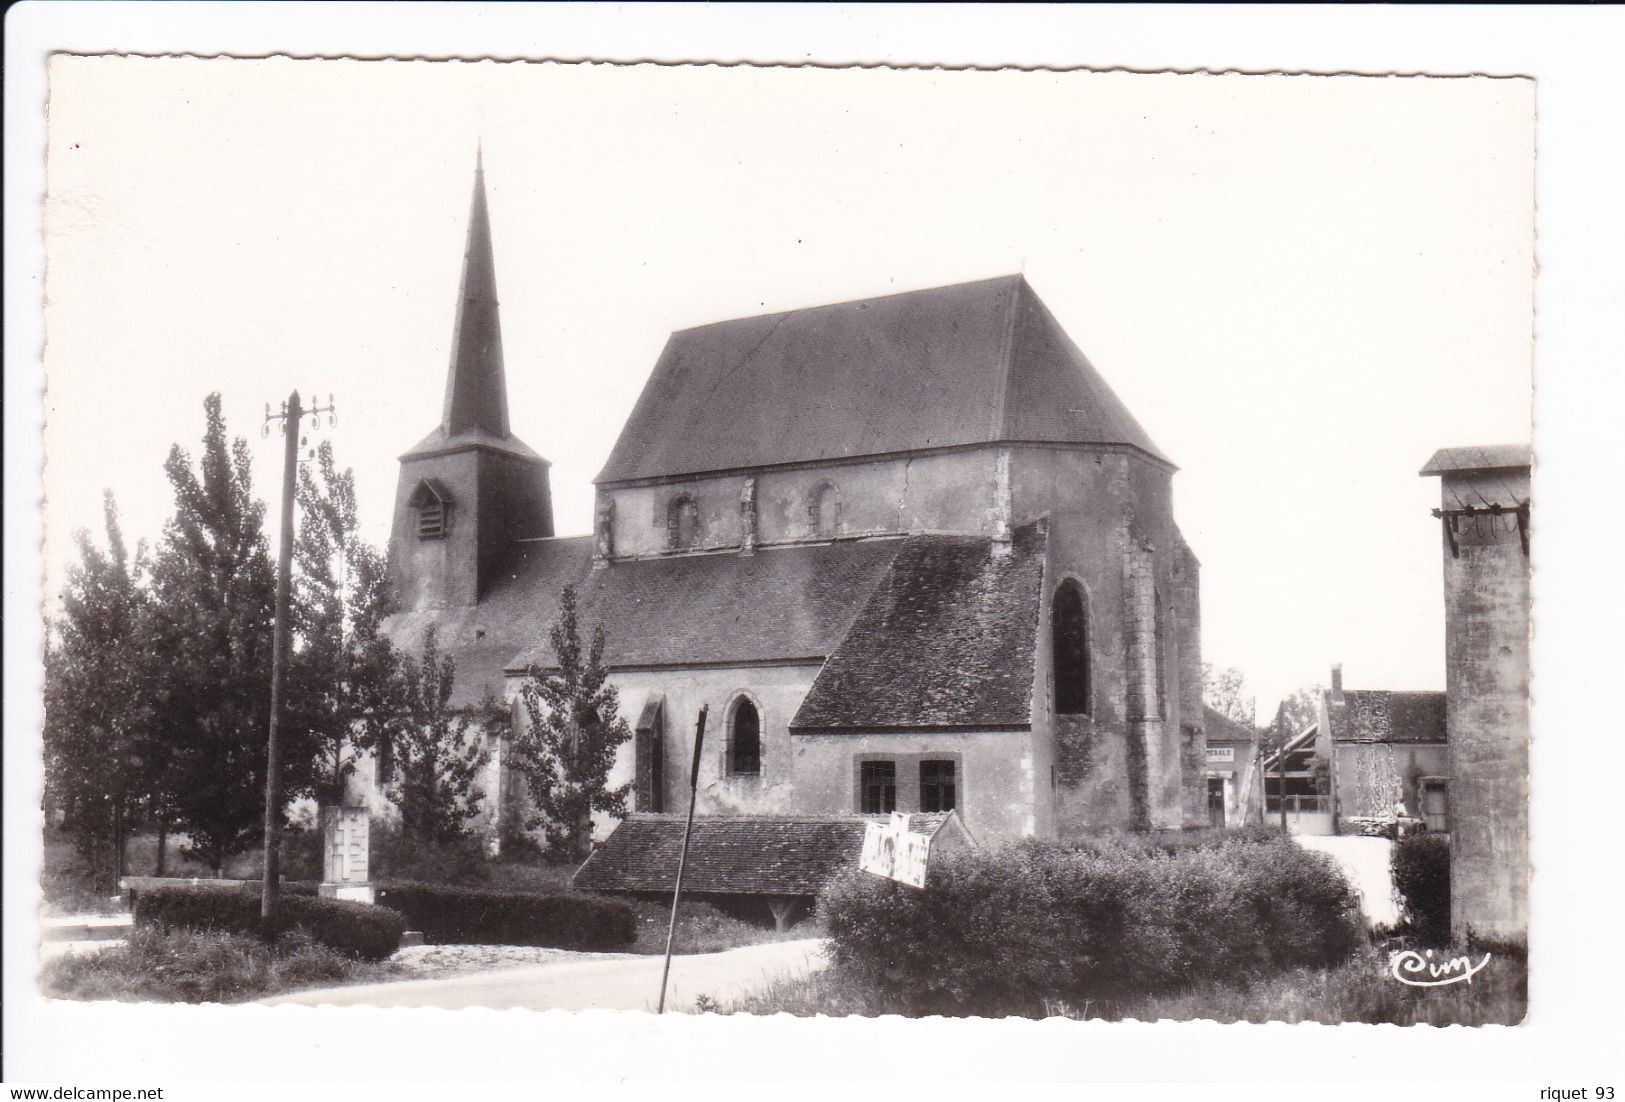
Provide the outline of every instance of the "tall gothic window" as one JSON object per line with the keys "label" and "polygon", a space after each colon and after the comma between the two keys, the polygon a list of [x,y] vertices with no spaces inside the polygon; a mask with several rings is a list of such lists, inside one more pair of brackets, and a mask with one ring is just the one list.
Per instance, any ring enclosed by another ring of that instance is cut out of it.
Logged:
{"label": "tall gothic window", "polygon": [[698,546],[700,531],[699,511],[696,501],[686,493],[672,499],[667,512],[667,545],[669,549],[689,549]]}
{"label": "tall gothic window", "polygon": [[808,500],[808,509],[809,531],[816,536],[834,536],[840,533],[840,503],[838,491],[832,482],[823,482],[814,488]]}
{"label": "tall gothic window", "polygon": [[759,775],[761,771],[761,736],[759,711],[749,699],[740,698],[733,711],[728,736],[728,755],[729,773],[733,775]]}
{"label": "tall gothic window", "polygon": [[1091,709],[1092,690],[1089,631],[1086,606],[1081,588],[1075,580],[1067,579],[1058,588],[1052,602],[1052,651],[1055,709],[1061,714],[1088,714]]}

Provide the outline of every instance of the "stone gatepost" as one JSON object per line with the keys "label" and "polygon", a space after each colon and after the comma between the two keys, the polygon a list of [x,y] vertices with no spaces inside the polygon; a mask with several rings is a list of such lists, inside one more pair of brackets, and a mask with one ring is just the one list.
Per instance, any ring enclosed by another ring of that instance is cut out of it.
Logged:
{"label": "stone gatepost", "polygon": [[320,896],[372,904],[374,900],[374,892],[369,880],[369,812],[365,806],[326,807],[322,811],[323,841],[323,880],[319,887]]}

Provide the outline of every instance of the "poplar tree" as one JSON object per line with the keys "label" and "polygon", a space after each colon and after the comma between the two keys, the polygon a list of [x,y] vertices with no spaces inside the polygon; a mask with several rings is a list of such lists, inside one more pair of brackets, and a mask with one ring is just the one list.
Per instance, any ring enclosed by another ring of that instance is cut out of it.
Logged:
{"label": "poplar tree", "polygon": [[[274,571],[264,530],[264,504],[253,497],[249,448],[241,437],[228,441],[218,392],[205,399],[206,426],[196,470],[188,451],[175,444],[164,466],[176,498],[175,513],[166,526],[152,573],[156,650],[161,656],[155,706],[157,724],[165,737],[176,826],[190,838],[190,852],[220,875],[227,858],[258,838],[263,808],[274,608]],[[289,754],[290,793],[297,789],[300,772],[298,754]]]}
{"label": "poplar tree", "polygon": [[386,791],[400,812],[402,832],[410,839],[438,845],[451,845],[469,837],[469,822],[477,815],[482,794],[475,781],[489,759],[481,723],[495,714],[495,702],[488,698],[475,712],[459,711],[450,706],[455,680],[455,659],[440,652],[434,627],[426,632],[421,657],[406,655],[401,660],[402,707],[391,732],[394,772]]}
{"label": "poplar tree", "polygon": [[545,830],[549,850],[583,861],[591,852],[592,814],[598,812],[618,817],[625,816],[631,783],[611,788],[608,782],[618,748],[632,737],[630,727],[619,714],[618,692],[608,681],[608,671],[603,662],[605,639],[601,624],[594,628],[588,647],[582,648],[575,586],[566,586],[561,593],[558,622],[550,629],[550,640],[557,664],[555,669],[530,666],[520,692],[528,721],[514,743],[515,766],[525,778],[537,811],[526,826]]}
{"label": "poplar tree", "polygon": [[46,647],[43,738],[47,804],[62,812],[64,829],[72,836],[76,850],[89,867],[96,891],[112,892],[123,869],[124,840],[131,826],[143,816],[161,821],[167,810],[161,745],[153,736],[156,657],[151,636],[151,603],[142,583],[147,563],[143,544],[131,558],[124,542],[112,493],[104,494],[105,550],[96,546],[83,529],[75,534],[80,561],[69,569],[62,597],[62,614]]}
{"label": "poplar tree", "polygon": [[328,805],[342,804],[358,751],[383,751],[403,702],[399,658],[381,627],[387,612],[384,555],[360,538],[353,470],[338,471],[330,441],[322,441],[312,462],[300,468],[297,492],[300,524],[295,550],[294,619],[298,643],[290,669],[291,712],[318,799]]}

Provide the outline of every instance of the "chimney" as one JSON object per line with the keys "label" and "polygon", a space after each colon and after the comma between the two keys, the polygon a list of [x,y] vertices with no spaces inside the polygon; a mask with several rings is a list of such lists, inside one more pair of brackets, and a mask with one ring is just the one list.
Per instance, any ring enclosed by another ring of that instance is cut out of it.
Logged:
{"label": "chimney", "polygon": [[1335,704],[1344,704],[1342,677],[1342,663],[1334,663],[1331,668],[1331,702]]}

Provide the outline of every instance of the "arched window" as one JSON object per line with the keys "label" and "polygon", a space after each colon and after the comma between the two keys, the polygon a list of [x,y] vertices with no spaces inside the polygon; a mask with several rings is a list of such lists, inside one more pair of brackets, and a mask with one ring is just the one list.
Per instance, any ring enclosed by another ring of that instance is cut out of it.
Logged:
{"label": "arched window", "polygon": [[1059,714],[1088,714],[1091,709],[1092,687],[1088,622],[1086,605],[1081,587],[1073,579],[1066,579],[1056,590],[1052,603],[1052,650],[1055,708]]}
{"label": "arched window", "polygon": [[832,482],[822,482],[814,488],[808,499],[808,511],[809,531],[816,536],[836,536],[840,530],[840,502],[838,490]]}
{"label": "arched window", "polygon": [[667,544],[669,549],[688,549],[698,546],[700,531],[699,512],[696,501],[686,493],[673,499],[667,509]]}
{"label": "arched window", "polygon": [[731,775],[759,775],[761,770],[761,744],[760,717],[756,706],[748,698],[740,698],[733,709],[728,734],[728,770]]}

